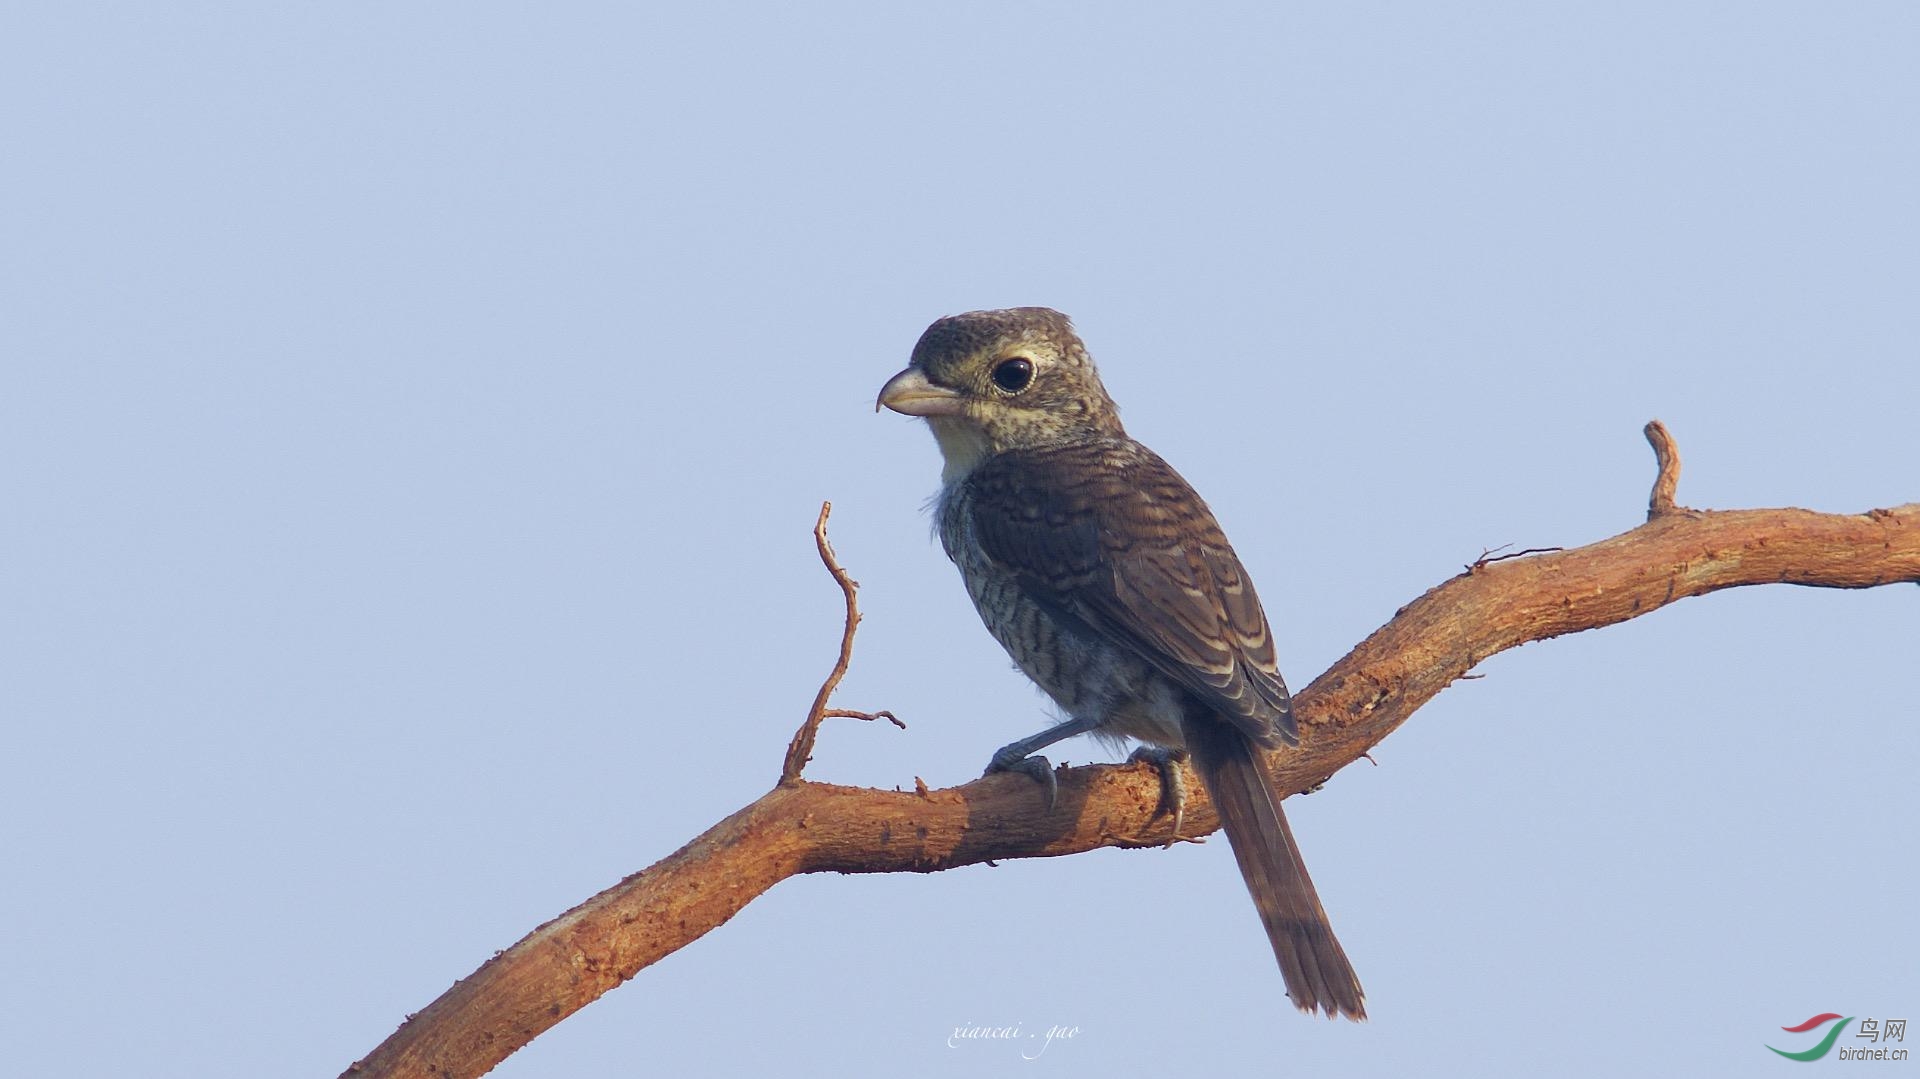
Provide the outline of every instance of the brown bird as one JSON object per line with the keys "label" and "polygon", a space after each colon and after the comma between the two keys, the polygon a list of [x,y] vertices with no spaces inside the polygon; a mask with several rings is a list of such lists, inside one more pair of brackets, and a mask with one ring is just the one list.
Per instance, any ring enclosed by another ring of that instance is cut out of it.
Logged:
{"label": "brown bird", "polygon": [[995,752],[987,771],[1022,771],[1043,782],[1052,805],[1054,772],[1037,750],[1078,733],[1146,743],[1161,772],[1176,834],[1180,824],[1179,758],[1189,757],[1211,796],[1272,945],[1292,1001],[1301,1010],[1364,1019],[1363,989],[1334,934],[1297,849],[1260,750],[1297,744],[1296,727],[1265,615],[1250,579],[1209,509],[1189,484],[1150,449],[1129,438],[1084,346],[1066,316],[1045,307],[971,312],[938,320],[919,339],[908,367],[884,384],[877,404],[928,420],[945,460],[937,508],[939,535],[989,631],[1069,719]]}

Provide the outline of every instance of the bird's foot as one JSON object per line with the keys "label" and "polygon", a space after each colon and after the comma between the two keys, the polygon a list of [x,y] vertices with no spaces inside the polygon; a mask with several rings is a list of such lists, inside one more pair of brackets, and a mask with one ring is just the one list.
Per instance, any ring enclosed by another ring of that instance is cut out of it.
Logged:
{"label": "bird's foot", "polygon": [[1031,777],[1043,786],[1048,810],[1053,810],[1057,799],[1058,785],[1051,762],[1043,755],[1025,753],[1025,743],[1015,743],[996,751],[985,771],[985,775],[1007,772],[1021,773]]}
{"label": "bird's foot", "polygon": [[1156,746],[1142,745],[1134,750],[1128,759],[1128,763],[1145,762],[1154,765],[1161,779],[1161,799],[1154,813],[1156,817],[1164,813],[1171,817],[1171,834],[1165,846],[1169,848],[1184,838],[1181,834],[1184,818],[1184,803],[1186,799],[1186,783],[1180,766],[1190,755],[1184,748],[1175,749]]}

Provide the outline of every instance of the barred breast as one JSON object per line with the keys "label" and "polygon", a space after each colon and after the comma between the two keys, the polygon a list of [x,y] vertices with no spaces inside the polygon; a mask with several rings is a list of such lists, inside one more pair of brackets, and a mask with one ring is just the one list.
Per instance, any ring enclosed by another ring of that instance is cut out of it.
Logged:
{"label": "barred breast", "polygon": [[1177,689],[1143,660],[1103,638],[1062,611],[1051,609],[1033,599],[1016,574],[990,561],[972,535],[973,504],[963,481],[942,490],[937,511],[942,546],[959,571],[981,621],[1019,668],[1068,715],[1101,725],[1095,734],[1114,742],[1130,738],[1175,747],[1182,745]]}

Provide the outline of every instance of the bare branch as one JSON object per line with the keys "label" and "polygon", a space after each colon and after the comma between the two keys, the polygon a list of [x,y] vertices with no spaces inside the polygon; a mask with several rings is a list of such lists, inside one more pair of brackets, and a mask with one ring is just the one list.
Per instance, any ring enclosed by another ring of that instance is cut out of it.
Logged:
{"label": "bare branch", "polygon": [[813,533],[817,550],[824,564],[842,591],[846,608],[843,632],[838,657],[834,666],[815,697],[806,718],[792,739],[784,760],[779,784],[789,785],[799,782],[804,765],[810,760],[820,724],[827,717],[856,718],[869,721],[884,717],[903,730],[906,725],[887,710],[872,713],[828,708],[827,703],[849,668],[856,631],[861,620],[856,598],[858,585],[839,564],[827,536],[826,527],[831,509],[831,502],[823,502]]}
{"label": "bare branch", "polygon": [[898,728],[904,730],[907,725],[889,710],[881,710],[871,713],[853,710],[833,708],[825,710],[823,714],[824,718],[853,718],[871,722],[883,719],[888,721]]}
{"label": "bare branch", "polygon": [[1657,418],[1645,425],[1644,432],[1656,455],[1657,475],[1650,494],[1648,520],[1677,511],[1675,501],[1681,465],[1681,461],[1676,444],[1665,426]]}
{"label": "bare branch", "polygon": [[[856,615],[851,588],[824,541],[825,507],[815,537],[847,596],[848,621],[840,659],[794,744],[780,785],[663,860],[533,931],[409,1020],[348,1075],[477,1077],[549,1027],[651,964],[717,927],[776,882],[800,873],[930,872],[998,859],[1065,855],[1105,846],[1151,846],[1169,838],[1153,769],[1104,764],[1060,770],[1057,805],[1050,813],[1027,778],[997,774],[953,788],[888,791],[817,784],[798,778],[827,699],[848,661]],[[1478,564],[1413,601],[1294,698],[1302,745],[1269,757],[1283,789],[1307,791],[1362,756],[1424,703],[1485,658],[1518,644],[1618,623],[1684,598],[1736,586],[1777,583],[1846,589],[1920,580],[1920,502],[1851,516],[1792,509],[1681,511],[1671,503],[1679,462],[1670,437],[1656,422],[1647,428],[1661,462],[1648,523],[1596,544],[1526,559]],[[1214,811],[1197,782],[1186,807],[1185,835],[1203,835],[1218,827]]]}

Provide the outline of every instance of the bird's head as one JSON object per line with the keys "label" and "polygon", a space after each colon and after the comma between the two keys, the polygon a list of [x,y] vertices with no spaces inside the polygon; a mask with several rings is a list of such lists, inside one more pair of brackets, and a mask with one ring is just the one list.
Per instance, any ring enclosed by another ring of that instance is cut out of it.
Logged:
{"label": "bird's head", "polygon": [[912,353],[910,365],[885,383],[876,402],[899,413],[927,418],[945,458],[944,480],[952,483],[989,456],[1006,451],[1124,435],[1116,407],[1104,389],[1090,355],[1066,316],[1049,308],[1025,307],[965,313],[937,320],[924,332]]}

